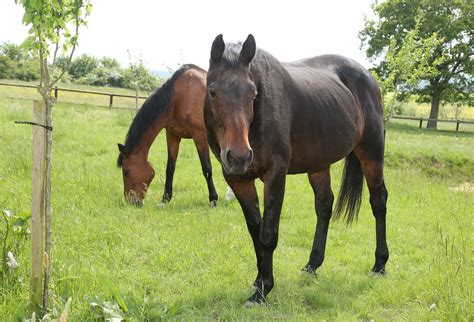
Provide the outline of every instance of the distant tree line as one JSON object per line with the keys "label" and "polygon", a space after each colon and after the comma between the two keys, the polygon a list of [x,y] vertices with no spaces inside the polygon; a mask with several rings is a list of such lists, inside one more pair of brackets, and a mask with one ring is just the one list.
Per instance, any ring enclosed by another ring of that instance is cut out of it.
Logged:
{"label": "distant tree line", "polygon": [[[62,78],[62,82],[87,85],[102,86],[107,86],[142,90],[149,91],[153,90],[161,84],[161,79],[152,74],[150,70],[141,61],[130,63],[128,67],[122,68],[117,59],[108,57],[98,58],[90,55],[84,54],[74,59]],[[13,79],[27,81],[35,81],[39,79],[39,65],[38,60],[30,54],[26,53],[20,46],[13,43],[5,42],[0,45],[0,79]],[[67,67],[67,58],[61,56],[57,61],[58,70],[62,70]]]}

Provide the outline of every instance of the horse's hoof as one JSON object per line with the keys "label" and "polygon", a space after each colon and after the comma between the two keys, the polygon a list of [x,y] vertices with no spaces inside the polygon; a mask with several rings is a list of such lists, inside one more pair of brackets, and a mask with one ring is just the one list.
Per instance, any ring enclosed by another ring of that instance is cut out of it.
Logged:
{"label": "horse's hoof", "polygon": [[247,300],[244,305],[245,308],[250,308],[263,304],[261,303],[253,302],[249,300]]}
{"label": "horse's hoof", "polygon": [[252,300],[253,295],[252,297],[247,300],[244,305],[245,308],[250,308],[258,306],[266,304],[265,303],[265,299],[263,299],[259,301]]}
{"label": "horse's hoof", "polygon": [[385,268],[385,266],[380,267],[374,266],[371,271],[374,275],[379,276],[383,276],[387,274],[387,272]]}
{"label": "horse's hoof", "polygon": [[216,208],[217,206],[217,200],[213,200],[209,202],[209,207],[212,208]]}
{"label": "horse's hoof", "polygon": [[266,300],[261,289],[257,288],[253,295],[248,298],[244,306],[247,308],[252,307],[258,305],[264,304]]}
{"label": "horse's hoof", "polygon": [[309,264],[308,264],[300,270],[303,272],[308,273],[312,275],[316,276],[317,268]]}

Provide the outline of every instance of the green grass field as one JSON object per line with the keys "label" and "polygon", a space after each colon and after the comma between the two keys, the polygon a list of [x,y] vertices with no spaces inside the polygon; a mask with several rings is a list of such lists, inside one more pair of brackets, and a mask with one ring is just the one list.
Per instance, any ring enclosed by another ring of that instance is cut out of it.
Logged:
{"label": "green grass field", "polygon": [[[163,191],[166,154],[164,135],[160,135],[149,157],[157,173],[143,208],[139,209],[126,205],[122,200],[122,173],[115,165],[117,154],[116,142],[122,142],[135,112],[59,102],[54,109],[53,203],[52,307],[61,312],[68,297],[73,297],[70,321],[101,320],[114,312],[139,320],[153,320],[158,317],[188,320],[267,320],[274,319],[297,320],[474,320],[473,228],[474,196],[472,189],[455,189],[474,186],[474,134],[419,130],[416,123],[390,123],[386,135],[386,182],[389,193],[388,210],[388,243],[391,253],[386,276],[378,277],[369,273],[374,260],[375,242],[375,222],[371,214],[366,187],[358,222],[348,228],[341,221],[330,225],[325,262],[315,277],[299,272],[308,259],[314,232],[315,220],[312,192],[305,175],[289,176],[281,219],[279,244],[274,255],[275,287],[264,306],[248,309],[242,305],[251,292],[251,286],[256,273],[253,248],[238,202],[223,202],[226,187],[218,162],[213,158],[215,183],[221,198],[216,209],[208,208],[206,188],[195,148],[190,140],[183,141],[178,159],[173,201],[166,205],[159,204]],[[15,120],[30,120],[32,102],[24,99],[0,98],[0,208],[29,213],[31,206],[31,154],[32,130],[30,126],[13,124]],[[27,317],[29,250],[28,245],[18,257],[20,267],[0,280],[0,320],[23,320]],[[333,189],[337,195],[341,173],[341,163],[332,167]]]}

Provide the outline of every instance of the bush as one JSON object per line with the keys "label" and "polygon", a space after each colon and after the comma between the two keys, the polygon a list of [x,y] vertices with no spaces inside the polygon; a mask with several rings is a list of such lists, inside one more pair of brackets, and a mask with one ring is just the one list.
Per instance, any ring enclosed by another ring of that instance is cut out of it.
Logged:
{"label": "bush", "polygon": [[7,42],[5,42],[0,45],[0,54],[1,56],[5,56],[9,59],[14,61],[18,61],[22,60],[31,59],[21,48],[20,46],[13,43]]}
{"label": "bush", "polygon": [[120,69],[120,64],[117,59],[109,57],[104,57],[100,60],[99,65],[102,67],[112,69]]}
{"label": "bush", "polygon": [[98,67],[90,72],[84,77],[77,80],[77,83],[82,84],[98,86],[104,86],[123,87],[123,79],[121,71],[119,68],[114,68]]}
{"label": "bush", "polygon": [[139,89],[147,91],[151,91],[158,87],[160,80],[156,77],[140,62],[135,64],[131,64],[129,68],[125,69],[123,73],[123,86],[127,88],[134,89],[138,88]]}
{"label": "bush", "polygon": [[39,79],[39,63],[35,60],[19,60],[21,61],[12,60],[6,56],[0,56],[0,79],[16,79],[26,81],[33,81]]}
{"label": "bush", "polygon": [[73,79],[79,79],[88,75],[88,74],[99,66],[99,60],[91,55],[84,54],[73,60],[68,70],[68,74],[69,73]]}
{"label": "bush", "polygon": [[[88,85],[120,87],[132,89],[138,89],[148,91],[154,90],[160,83],[160,79],[155,76],[143,65],[142,60],[136,63],[132,63],[128,68],[122,69],[118,60],[110,57],[103,57],[99,59],[91,55],[83,54],[72,61],[68,68],[69,57],[58,57],[55,62],[55,76],[67,68],[66,72],[62,78],[62,82],[69,82]],[[26,81],[34,81],[39,79],[40,73],[38,60],[22,51],[20,46],[10,43],[3,43],[0,47],[0,79],[16,79]]]}

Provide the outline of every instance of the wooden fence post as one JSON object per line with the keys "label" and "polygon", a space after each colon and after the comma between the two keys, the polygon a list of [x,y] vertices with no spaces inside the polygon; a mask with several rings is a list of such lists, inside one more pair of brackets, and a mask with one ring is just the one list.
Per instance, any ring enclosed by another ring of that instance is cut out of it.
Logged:
{"label": "wooden fence post", "polygon": [[110,96],[109,107],[112,108],[113,102],[113,96],[115,96],[111,94]]}
{"label": "wooden fence post", "polygon": [[419,123],[419,128],[421,129],[422,128],[422,124],[423,120],[420,116]]}
{"label": "wooden fence post", "polygon": [[[40,126],[33,126],[33,151],[32,204],[31,237],[30,289],[30,313],[36,312],[38,306],[42,304],[42,283],[44,247],[44,202],[45,184],[44,180],[45,170],[45,145],[46,129]],[[46,109],[44,101],[33,101],[33,122],[40,124],[46,124]]]}
{"label": "wooden fence post", "polygon": [[58,88],[56,85],[54,88],[54,96],[57,100],[58,96]]}
{"label": "wooden fence post", "polygon": [[457,121],[456,124],[457,122],[456,127],[456,132],[460,130],[459,129],[460,122],[458,119]]}
{"label": "wooden fence post", "polygon": [[138,112],[139,107],[138,106],[138,87],[136,87],[135,90],[135,95],[136,93],[135,100],[135,105],[136,105],[135,107]]}

